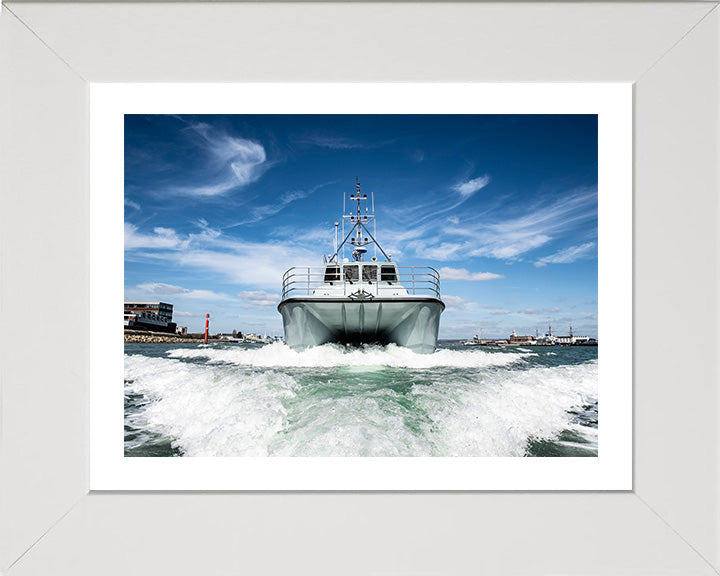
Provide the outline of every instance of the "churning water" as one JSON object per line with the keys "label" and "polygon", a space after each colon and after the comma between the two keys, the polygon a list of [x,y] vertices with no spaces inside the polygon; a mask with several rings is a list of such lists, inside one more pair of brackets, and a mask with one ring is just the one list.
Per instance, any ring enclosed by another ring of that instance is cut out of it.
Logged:
{"label": "churning water", "polygon": [[420,355],[396,346],[349,348],[330,344],[296,353],[281,342],[262,346],[231,343],[203,345],[193,344],[125,344],[125,456],[597,456],[597,347],[441,347],[434,354]]}

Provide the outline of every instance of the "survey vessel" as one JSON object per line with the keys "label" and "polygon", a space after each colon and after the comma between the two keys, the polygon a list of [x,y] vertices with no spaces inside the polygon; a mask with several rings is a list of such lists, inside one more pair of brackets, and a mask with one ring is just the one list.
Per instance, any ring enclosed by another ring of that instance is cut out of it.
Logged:
{"label": "survey vessel", "polygon": [[[432,353],[436,348],[441,314],[445,307],[440,295],[440,276],[434,268],[422,266],[398,266],[377,242],[374,198],[361,193],[360,184],[356,181],[356,191],[349,196],[353,207],[347,215],[344,202],[342,220],[335,223],[334,253],[323,256],[323,266],[293,267],[286,271],[282,280],[282,294],[278,309],[282,316],[286,344],[293,349],[303,349],[331,342],[349,345],[376,344],[385,345],[393,343],[420,353]],[[368,247],[372,247],[373,255],[368,258]],[[344,256],[349,250],[352,258]],[[338,243],[340,231],[342,242]]]}

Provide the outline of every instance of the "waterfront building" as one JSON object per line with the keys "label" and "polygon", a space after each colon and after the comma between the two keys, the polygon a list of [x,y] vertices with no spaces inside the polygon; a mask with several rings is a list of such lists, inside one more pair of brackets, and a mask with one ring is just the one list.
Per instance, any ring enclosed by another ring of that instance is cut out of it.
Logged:
{"label": "waterfront building", "polygon": [[176,332],[176,324],[172,322],[173,305],[161,302],[124,302],[124,327],[130,329],[155,331],[164,332]]}

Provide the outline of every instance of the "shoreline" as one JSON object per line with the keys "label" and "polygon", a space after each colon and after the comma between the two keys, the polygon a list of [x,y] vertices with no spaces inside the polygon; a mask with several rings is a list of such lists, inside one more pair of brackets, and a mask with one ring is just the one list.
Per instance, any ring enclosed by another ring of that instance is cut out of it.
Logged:
{"label": "shoreline", "polygon": [[[184,335],[178,335],[170,333],[133,330],[124,330],[124,342],[129,343],[203,343],[205,339],[201,336],[195,337]],[[213,341],[220,341],[215,338],[208,337],[208,342]]]}

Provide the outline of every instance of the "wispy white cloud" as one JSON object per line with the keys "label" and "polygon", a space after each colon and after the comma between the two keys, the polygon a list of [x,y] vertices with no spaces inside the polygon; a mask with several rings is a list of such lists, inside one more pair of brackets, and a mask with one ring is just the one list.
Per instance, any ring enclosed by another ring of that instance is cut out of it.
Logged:
{"label": "wispy white cloud", "polygon": [[210,227],[205,219],[199,218],[195,224],[200,228],[200,232],[181,235],[174,229],[162,227],[154,227],[150,233],[140,232],[137,226],[126,221],[124,227],[125,251],[147,249],[170,250],[186,250],[192,246],[195,247],[212,244],[221,248],[225,240],[221,237],[221,231]]}
{"label": "wispy white cloud", "polygon": [[222,196],[239,186],[234,178],[226,178],[215,184],[192,186],[179,186],[169,189],[169,193],[181,196],[202,197],[206,198],[211,197]]}
{"label": "wispy white cloud", "polygon": [[519,230],[516,232],[509,232],[495,236],[483,234],[480,241],[481,246],[469,252],[470,256],[488,257],[511,260],[516,258],[525,253],[540,247],[551,240],[550,236],[530,230]]}
{"label": "wispy white cloud", "polygon": [[[456,209],[466,200],[462,197],[452,205],[439,208],[432,203],[421,206],[426,215],[415,218],[416,212],[390,211],[391,224],[388,231],[384,226],[380,241],[393,247],[398,246],[405,252],[443,262],[473,257],[483,257],[499,259],[508,262],[522,260],[525,255],[565,236],[578,234],[578,230],[593,231],[597,216],[597,191],[593,188],[581,188],[548,198],[538,198],[535,203],[524,206],[515,205],[513,215],[502,214],[503,203],[495,203],[493,208],[480,213],[476,211],[463,211],[462,221],[456,213],[439,220],[437,215]],[[402,225],[409,221],[413,223],[408,229]]]}
{"label": "wispy white cloud", "polygon": [[528,308],[515,311],[517,314],[528,315],[540,315],[555,314],[561,311],[561,309],[557,307],[550,307],[546,308],[537,309],[533,308]]}
{"label": "wispy white cloud", "polygon": [[173,252],[169,257],[181,266],[222,276],[228,282],[262,288],[278,288],[284,271],[298,265],[320,265],[319,256],[316,251],[297,246],[268,243],[256,243],[241,241],[235,241],[231,250],[220,251],[210,246],[204,249],[195,249]]}
{"label": "wispy white cloud", "polygon": [[193,318],[196,317],[204,317],[204,315],[199,314],[201,313],[196,313],[184,311],[173,310],[173,317]]}
{"label": "wispy white cloud", "polygon": [[444,294],[442,297],[442,299],[446,306],[447,311],[458,310],[465,310],[469,307],[469,302],[464,298],[457,296]]}
{"label": "wispy white cloud", "polygon": [[145,234],[138,232],[137,226],[126,222],[124,225],[124,238],[125,250],[144,248],[149,248],[172,249],[181,248],[185,243],[174,230],[162,227],[155,227],[151,234]]}
{"label": "wispy white cloud", "polygon": [[542,267],[548,264],[562,264],[575,262],[579,259],[584,257],[590,253],[595,245],[594,241],[581,244],[569,247],[561,250],[553,254],[540,259],[533,264],[537,267]]}
{"label": "wispy white cloud", "polygon": [[468,219],[464,226],[446,230],[447,234],[469,238],[464,247],[447,259],[452,259],[457,256],[470,256],[487,257],[512,261],[520,259],[526,254],[541,247],[581,226],[588,227],[597,216],[597,191],[593,189],[580,189],[558,196],[550,202],[540,202],[527,208],[525,213],[515,217],[501,219],[496,216],[492,220],[489,214]]}
{"label": "wispy white cloud", "polygon": [[[334,227],[331,223],[325,226],[316,226],[303,228],[301,237],[304,243],[316,246],[321,250],[331,251],[334,240]],[[298,241],[298,230],[297,226],[292,226],[285,225],[276,227],[269,231],[275,239]],[[340,238],[340,232],[339,230],[338,235]]]}
{"label": "wispy white cloud", "polygon": [[419,246],[416,246],[416,252],[421,252],[424,257],[439,261],[452,260],[460,257],[459,252],[465,247],[464,243],[444,242],[435,246],[430,246],[419,249]]}
{"label": "wispy white cloud", "polygon": [[490,182],[490,178],[487,174],[477,178],[456,184],[453,189],[460,193],[463,198],[467,198],[479,190],[487,186]]}
{"label": "wispy white cloud", "polygon": [[234,299],[229,295],[202,289],[189,289],[174,285],[162,283],[148,282],[136,286],[136,289],[149,296],[163,298],[171,297],[187,299],[207,301],[228,300]]}
{"label": "wispy white cloud", "polygon": [[200,238],[213,240],[219,237],[222,233],[220,230],[212,228],[204,218],[200,218],[196,221],[196,225],[203,231],[199,235],[195,234],[191,234],[189,238],[194,239]]}
{"label": "wispy white cloud", "polygon": [[196,270],[201,274],[211,274],[232,283],[258,287],[278,287],[285,270],[298,265],[321,265],[321,255],[314,246],[307,248],[289,238],[285,241],[253,242],[225,235],[210,227],[201,219],[197,224],[202,228],[202,232],[180,235],[175,230],[164,228],[155,228],[152,234],[141,234],[133,224],[126,224],[126,250],[134,250],[133,257]]}
{"label": "wispy white cloud", "polygon": [[267,159],[264,147],[260,144],[252,140],[228,134],[203,122],[188,123],[188,129],[200,137],[207,152],[221,164],[228,164],[235,170],[239,180],[247,182],[248,176],[247,169],[262,163]]}
{"label": "wispy white cloud", "polygon": [[[446,193],[434,194],[431,202],[421,203],[416,203],[411,206],[404,206],[400,209],[388,211],[392,218],[403,222],[412,221],[415,227],[424,226],[435,226],[434,222],[438,216],[455,210],[467,201],[474,193],[487,185],[490,181],[490,177],[486,175],[481,177],[454,185],[450,188],[460,193],[460,197],[450,204]],[[455,220],[459,221],[456,216],[451,216],[447,219],[451,224]]]}
{"label": "wispy white cloud", "polygon": [[209,167],[220,174],[213,177],[210,183],[198,185],[185,185],[171,187],[166,191],[173,194],[198,197],[211,197],[224,195],[234,189],[240,188],[258,180],[270,166],[265,149],[259,142],[225,133],[203,122],[186,122],[180,117],[179,119],[184,122],[189,133],[194,135],[198,147],[207,154],[210,161]]}
{"label": "wispy white cloud", "polygon": [[278,303],[280,299],[279,294],[262,291],[244,291],[237,294],[243,304],[240,305],[244,308],[274,308]]}
{"label": "wispy white cloud", "polygon": [[[439,261],[449,261],[458,260],[470,257],[485,257],[511,261],[517,259],[524,254],[545,244],[551,240],[550,236],[542,234],[532,236],[527,232],[510,233],[494,235],[481,231],[476,231],[476,240],[459,242],[446,241],[436,245],[428,245],[421,241],[411,242],[410,245],[416,254]],[[452,235],[452,231],[445,231],[447,235]]]}
{"label": "wispy white cloud", "polygon": [[[273,202],[257,206],[251,209],[248,216],[237,222],[224,226],[224,230],[241,225],[259,222],[280,212],[294,202],[305,199],[312,195],[318,190],[327,186],[334,182],[325,182],[306,189],[300,189],[287,191],[283,193]],[[297,237],[297,228],[295,225],[292,229],[292,237]],[[272,234],[276,236],[283,234],[276,231]],[[303,238],[307,240],[307,234],[303,231]],[[281,227],[276,230],[283,230]]]}
{"label": "wispy white cloud", "polygon": [[231,162],[230,166],[236,177],[240,186],[248,184],[258,179],[262,172],[259,168],[266,160],[265,150],[261,145],[251,141],[231,137],[230,141],[235,153]]}
{"label": "wispy white cloud", "polygon": [[132,201],[125,197],[124,200],[124,205],[134,209],[135,210],[139,211],[141,210],[141,206],[136,202]]}
{"label": "wispy white cloud", "polygon": [[306,191],[297,190],[286,192],[280,196],[276,203],[259,206],[253,208],[248,218],[229,227],[258,222],[263,220],[278,213],[290,204],[298,200],[304,199],[314,192],[314,189]]}
{"label": "wispy white cloud", "polygon": [[512,313],[508,310],[496,305],[492,304],[484,304],[480,307],[485,310],[492,315],[507,315]]}
{"label": "wispy white cloud", "polygon": [[[548,236],[556,237],[580,226],[586,226],[597,218],[597,198],[596,191],[579,190],[571,194],[561,196],[547,205],[537,206],[531,211],[521,217],[496,224],[490,230],[512,241],[529,238],[542,238]],[[532,246],[536,247],[545,243],[539,241]]]}
{"label": "wispy white cloud", "polygon": [[480,281],[483,281],[502,278],[503,276],[495,273],[485,272],[472,273],[463,268],[456,268],[444,267],[439,269],[440,279],[447,280]]}

